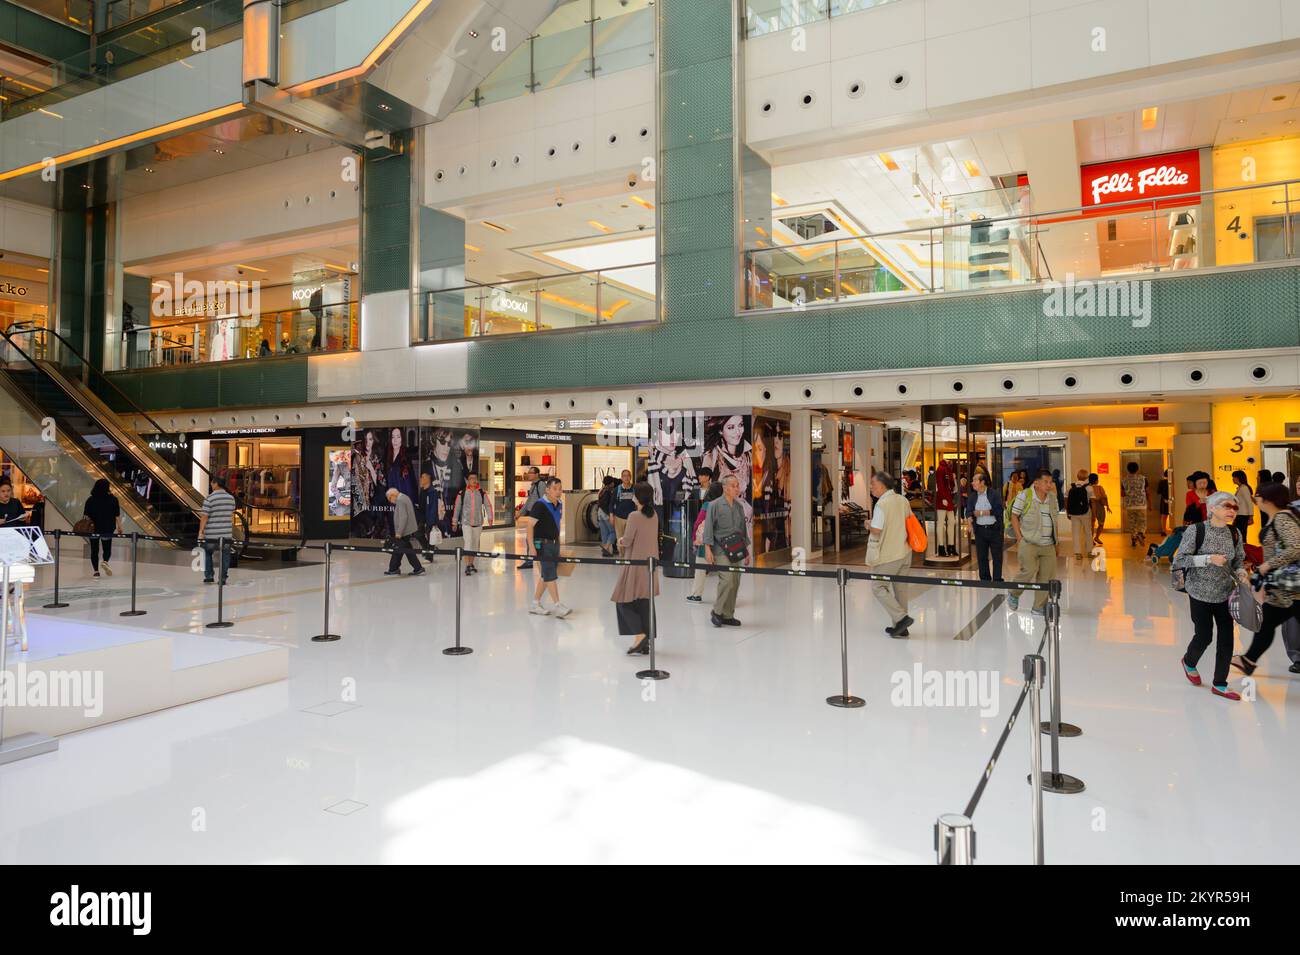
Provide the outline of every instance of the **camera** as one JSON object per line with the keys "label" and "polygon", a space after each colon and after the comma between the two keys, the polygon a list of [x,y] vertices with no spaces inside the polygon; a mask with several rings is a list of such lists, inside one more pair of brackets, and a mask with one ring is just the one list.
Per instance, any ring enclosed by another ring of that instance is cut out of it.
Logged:
{"label": "camera", "polygon": [[555,204],[557,208],[563,207],[564,203],[564,198],[561,196],[557,196],[555,200]]}

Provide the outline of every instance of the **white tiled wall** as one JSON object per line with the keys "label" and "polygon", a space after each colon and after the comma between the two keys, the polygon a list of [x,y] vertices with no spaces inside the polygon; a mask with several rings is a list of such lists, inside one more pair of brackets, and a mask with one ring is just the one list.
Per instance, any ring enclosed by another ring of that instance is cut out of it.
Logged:
{"label": "white tiled wall", "polygon": [[[744,46],[746,140],[755,148],[776,147],[853,127],[881,126],[904,117],[948,118],[966,104],[1238,51],[1300,38],[1300,0],[899,0],[879,7],[747,40]],[[811,93],[814,103],[805,107],[803,98]]]}
{"label": "white tiled wall", "polygon": [[353,155],[343,148],[332,148],[149,194],[127,198],[122,204],[122,259],[127,264],[160,255],[320,227],[358,218],[358,184],[343,180],[343,160]]}
{"label": "white tiled wall", "polygon": [[650,65],[454,113],[442,122],[424,127],[425,204],[435,207],[451,206],[471,197],[486,196],[521,188],[583,179],[602,172],[639,170],[644,158],[655,156],[654,73]]}

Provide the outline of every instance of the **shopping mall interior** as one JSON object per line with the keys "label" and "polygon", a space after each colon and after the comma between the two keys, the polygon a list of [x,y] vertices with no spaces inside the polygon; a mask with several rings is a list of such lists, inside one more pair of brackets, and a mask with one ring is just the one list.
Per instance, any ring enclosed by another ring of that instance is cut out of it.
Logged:
{"label": "shopping mall interior", "polygon": [[1288,759],[1300,697],[1300,384],[1300,6],[1290,0],[729,0],[0,0],[0,423],[0,861],[13,864],[492,863],[1256,865],[1290,861],[1283,809],[1300,776]]}

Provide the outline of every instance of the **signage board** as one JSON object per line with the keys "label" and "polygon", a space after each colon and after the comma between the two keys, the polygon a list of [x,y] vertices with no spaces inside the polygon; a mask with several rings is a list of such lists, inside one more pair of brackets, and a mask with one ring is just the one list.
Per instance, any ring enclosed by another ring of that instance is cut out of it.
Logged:
{"label": "signage board", "polygon": [[1201,186],[1199,149],[1189,150],[1139,158],[1092,164],[1080,167],[1081,205],[1085,207],[1084,215],[1115,215],[1129,211],[1121,207],[1090,209],[1086,208],[1133,201],[1135,208],[1148,207],[1154,199],[1158,207],[1182,206],[1196,203],[1194,199],[1167,199],[1171,196],[1200,192]]}

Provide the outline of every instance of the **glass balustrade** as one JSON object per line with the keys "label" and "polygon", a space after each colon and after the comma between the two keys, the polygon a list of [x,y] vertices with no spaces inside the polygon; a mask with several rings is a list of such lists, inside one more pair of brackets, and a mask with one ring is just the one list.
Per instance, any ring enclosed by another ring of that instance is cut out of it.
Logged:
{"label": "glass balustrade", "polygon": [[748,0],[743,9],[745,38],[751,38],[806,26],[819,21],[860,12],[899,0]]}
{"label": "glass balustrade", "polygon": [[[39,110],[57,115],[57,104],[90,91],[192,56],[197,35],[202,35],[204,51],[242,39],[242,0],[210,0],[197,6],[180,8],[166,18],[151,18],[137,28],[111,34],[92,49],[15,76],[0,75],[0,122]],[[120,0],[110,11],[110,27],[171,6],[158,0]],[[293,0],[284,6],[282,17],[286,22],[338,3],[344,0]]]}
{"label": "glass balustrade", "polygon": [[540,26],[536,35],[530,37],[509,54],[457,109],[464,109],[491,104],[516,97],[650,64],[654,61],[655,30],[654,9],[650,0],[580,0],[576,4],[565,6]]}
{"label": "glass balustrade", "polygon": [[352,351],[358,348],[357,307],[355,303],[324,306],[318,309],[283,310],[244,317],[220,317],[189,320],[170,318],[151,325],[137,325],[122,334],[119,369],[187,366],[192,364]]}
{"label": "glass balustrade", "polygon": [[745,309],[795,309],[808,306],[916,295],[1018,287],[1045,282],[1092,281],[1300,258],[1296,233],[1300,222],[1300,182],[1288,181],[1143,201],[1085,207],[1031,215],[980,219],[905,231],[777,244],[771,235],[744,251]]}
{"label": "glass balustrade", "polygon": [[429,290],[419,293],[414,304],[415,340],[423,342],[447,341],[492,336],[540,333],[657,320],[654,262],[595,271],[563,273],[551,276],[497,284],[478,284],[443,290]]}

